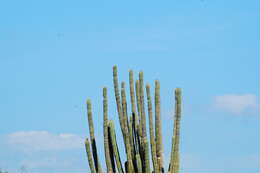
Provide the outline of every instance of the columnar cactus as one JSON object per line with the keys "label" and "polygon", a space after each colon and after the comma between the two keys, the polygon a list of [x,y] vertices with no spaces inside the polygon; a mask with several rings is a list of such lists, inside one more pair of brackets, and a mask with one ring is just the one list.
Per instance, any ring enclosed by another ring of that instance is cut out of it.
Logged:
{"label": "columnar cactus", "polygon": [[[113,77],[115,97],[121,130],[125,147],[126,159],[123,163],[120,154],[121,150],[119,150],[116,137],[116,132],[113,121],[108,119],[108,107],[107,88],[103,87],[103,120],[104,146],[106,166],[106,173],[165,173],[164,165],[164,161],[162,137],[161,110],[160,109],[160,84],[158,80],[155,81],[155,112],[153,115],[152,101],[150,85],[146,83],[147,108],[149,124],[149,141],[147,137],[144,91],[144,78],[142,70],[139,74],[139,78],[134,82],[133,70],[129,71],[130,96],[131,104],[131,112],[130,116],[128,115],[126,93],[126,82],[121,82],[121,89],[119,89],[118,75],[116,65],[113,68]],[[168,173],[179,173],[179,156],[180,131],[181,109],[181,89],[177,88],[175,91],[175,116],[173,126],[172,148],[170,161],[168,171]],[[94,126],[92,116],[91,100],[87,99],[87,110],[90,138],[86,139],[85,145],[86,149],[89,166],[91,173],[102,173],[102,168],[99,160],[94,132]],[[152,160],[152,165],[150,165],[150,157]],[[153,122],[155,118],[155,125]]]}

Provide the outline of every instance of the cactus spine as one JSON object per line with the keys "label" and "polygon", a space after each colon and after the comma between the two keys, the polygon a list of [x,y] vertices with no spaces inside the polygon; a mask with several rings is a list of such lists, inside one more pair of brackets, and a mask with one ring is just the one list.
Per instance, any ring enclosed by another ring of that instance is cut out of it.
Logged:
{"label": "cactus spine", "polygon": [[[113,66],[113,78],[115,97],[120,126],[123,138],[126,156],[126,161],[122,162],[117,142],[115,129],[113,121],[108,118],[108,107],[107,88],[103,87],[103,122],[104,144],[106,167],[106,173],[164,173],[164,162],[162,136],[161,111],[160,100],[160,84],[158,80],[155,81],[155,96],[154,98],[155,110],[153,115],[153,110],[150,84],[145,85],[147,100],[147,107],[149,127],[149,139],[147,138],[146,125],[146,115],[144,93],[144,78],[142,70],[139,74],[139,79],[134,82],[133,70],[129,70],[129,81],[130,91],[131,111],[130,116],[128,116],[126,91],[126,82],[121,82],[121,88],[119,88],[118,80],[117,67]],[[175,113],[172,143],[172,148],[169,166],[168,173],[179,173],[180,162],[179,159],[180,128],[181,112],[181,89],[177,88],[175,91]],[[92,115],[91,101],[88,98],[87,103],[87,110],[90,138],[86,139],[85,144],[87,156],[91,173],[102,173],[101,165],[98,156],[96,142],[94,132],[94,125]],[[150,153],[151,155],[153,170],[150,166]],[[153,123],[153,119],[155,119],[155,124]]]}

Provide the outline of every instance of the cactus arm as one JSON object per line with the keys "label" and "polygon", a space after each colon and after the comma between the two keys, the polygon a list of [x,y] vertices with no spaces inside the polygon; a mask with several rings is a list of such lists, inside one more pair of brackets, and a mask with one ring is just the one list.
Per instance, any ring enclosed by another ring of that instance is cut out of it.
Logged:
{"label": "cactus arm", "polygon": [[175,91],[175,115],[174,128],[174,132],[172,144],[171,164],[171,168],[170,169],[171,173],[179,173],[179,167],[180,163],[179,156],[179,147],[180,129],[181,111],[181,89],[179,88],[178,87]]}
{"label": "cactus arm", "polygon": [[94,133],[94,125],[92,115],[92,110],[91,101],[89,98],[87,101],[87,107],[88,121],[89,126],[90,140],[93,140],[95,138]]}
{"label": "cactus arm", "polygon": [[152,105],[152,101],[150,91],[150,86],[148,83],[146,86],[147,99],[148,107],[149,123],[150,140],[151,149],[152,161],[153,161],[154,173],[159,173],[159,168],[157,162],[156,149],[156,145],[154,137],[154,126],[153,122]]}
{"label": "cactus arm", "polygon": [[142,152],[143,148],[141,147],[143,147],[142,142],[142,130],[141,115],[141,110],[140,95],[140,87],[139,80],[136,80],[135,86],[136,88],[136,96],[137,104],[138,112],[139,116],[135,116],[141,118],[138,120],[136,120],[136,124],[137,128],[136,126],[137,130],[136,131],[138,135],[137,135],[138,137],[139,151],[141,160],[143,160],[143,156]]}
{"label": "cactus arm", "polygon": [[145,117],[144,106],[144,102],[143,85],[143,71],[139,72],[139,102],[140,118],[139,132],[140,140],[140,145],[141,143],[140,150],[140,155],[142,163],[143,168],[143,172],[145,172],[145,146],[144,139],[146,136],[146,126]]}
{"label": "cactus arm", "polygon": [[112,173],[113,172],[112,168],[110,152],[111,152],[110,149],[109,145],[108,132],[108,105],[107,92],[107,88],[104,87],[103,90],[103,125],[104,141],[104,148],[106,161],[107,171],[108,173]]}
{"label": "cactus arm", "polygon": [[143,137],[145,138],[143,139],[144,141],[145,152],[144,150],[145,158],[144,165],[145,169],[144,167],[145,173],[150,173],[150,162],[149,151],[149,147],[147,137]]}
{"label": "cactus arm", "polygon": [[[139,87],[140,89],[139,84],[139,80],[136,80],[135,84],[136,94],[137,107],[138,115],[140,115],[136,117],[140,117],[141,113],[140,98],[140,96]],[[137,121],[137,124],[139,124],[141,120],[139,118],[139,121]]]}
{"label": "cactus arm", "polygon": [[140,104],[141,116],[142,132],[142,136],[145,137],[146,135],[146,119],[145,115],[144,100],[144,83],[143,81],[144,79],[142,70],[139,74],[139,86],[140,100]]}
{"label": "cactus arm", "polygon": [[[142,114],[141,116],[142,112],[141,109],[142,105],[141,107],[140,89],[140,81],[138,80],[137,79],[135,84],[136,90],[136,96],[138,112],[139,116],[136,117],[139,117],[139,121],[137,121],[137,132],[136,130],[137,134],[137,136],[138,146],[140,159],[142,162],[145,158],[144,153],[144,149],[142,135],[142,118],[141,120]],[[143,167],[143,164],[142,165]]]}
{"label": "cactus arm", "polygon": [[159,170],[162,171],[164,163],[163,162],[164,158],[163,157],[163,152],[162,135],[161,117],[160,112],[160,84],[158,80],[156,80],[155,83],[155,124],[156,130],[155,128],[156,140],[156,151],[158,160]]}
{"label": "cactus arm", "polygon": [[131,104],[132,114],[136,114],[136,105],[135,100],[134,85],[133,72],[131,69],[129,72],[129,80],[130,90]]}
{"label": "cactus arm", "polygon": [[114,89],[116,101],[117,106],[117,110],[119,118],[120,125],[122,133],[124,140],[125,146],[126,144],[125,138],[124,125],[124,121],[121,103],[119,89],[118,81],[117,66],[113,66],[113,77]]}
{"label": "cactus arm", "polygon": [[141,159],[139,154],[136,155],[137,165],[137,171],[138,173],[142,173],[142,164]]}
{"label": "cactus arm", "polygon": [[127,163],[128,172],[132,172],[131,173],[134,171],[132,159],[132,153],[131,149],[132,151],[130,140],[130,136],[128,119],[127,112],[127,106],[125,90],[125,84],[126,83],[122,82],[122,86],[121,91],[123,114],[124,126],[125,139],[126,145]]}
{"label": "cactus arm", "polygon": [[[134,83],[133,70],[130,70],[129,73],[129,81],[130,89],[131,103],[132,113],[133,121],[133,125],[132,129],[133,133],[134,149],[135,153],[133,154],[136,154],[138,146],[136,137],[136,133],[138,129],[138,124],[139,120],[136,108],[135,94],[134,89],[135,86]],[[136,100],[138,99],[138,95],[137,97],[138,91],[136,91]],[[139,86],[136,86],[136,90],[137,90]],[[135,157],[136,156],[132,157],[135,158]],[[138,107],[138,102],[137,105]]]}
{"label": "cactus arm", "polygon": [[134,131],[133,126],[134,128],[133,123],[133,117],[134,116],[130,115],[130,120],[129,124],[130,122],[129,127],[129,136],[131,148],[132,159],[136,158],[135,157],[135,152],[134,137],[134,133],[133,129]]}
{"label": "cactus arm", "polygon": [[102,169],[99,161],[98,156],[97,150],[95,137],[94,132],[94,125],[92,115],[92,108],[90,99],[88,99],[87,102],[87,106],[88,118],[89,128],[91,143],[92,148],[92,152],[94,160],[96,170],[98,173],[102,173]]}
{"label": "cactus arm", "polygon": [[91,153],[90,147],[90,143],[88,138],[86,138],[85,143],[85,147],[88,160],[90,171],[91,169],[91,173],[96,173],[95,168],[93,161],[93,159]]}
{"label": "cactus arm", "polygon": [[113,121],[109,121],[108,124],[109,126],[110,140],[112,144],[114,155],[116,161],[117,169],[119,173],[124,173],[121,160],[120,157],[120,156],[117,143],[115,131],[114,125]]}

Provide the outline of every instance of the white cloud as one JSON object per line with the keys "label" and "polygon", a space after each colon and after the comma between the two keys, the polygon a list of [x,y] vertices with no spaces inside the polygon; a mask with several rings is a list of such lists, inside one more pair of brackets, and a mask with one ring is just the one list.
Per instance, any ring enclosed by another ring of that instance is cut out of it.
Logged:
{"label": "white cloud", "polygon": [[256,109],[257,107],[257,98],[255,95],[251,94],[247,94],[243,95],[228,95],[216,96],[214,99],[214,105],[217,109],[233,113],[238,114],[242,113],[246,111],[250,111]]}
{"label": "white cloud", "polygon": [[7,142],[10,146],[23,151],[39,151],[56,150],[60,150],[73,149],[82,148],[84,145],[84,139],[81,137],[77,135],[73,134],[66,134],[68,133],[60,134],[56,135],[46,131],[21,131],[13,133],[7,135]]}
{"label": "white cloud", "polygon": [[22,165],[27,165],[25,166],[29,168],[33,168],[46,167],[57,166],[58,162],[57,158],[43,158],[40,160],[24,160],[19,164]]}
{"label": "white cloud", "polygon": [[54,167],[62,167],[71,166],[73,161],[69,160],[65,160],[59,159],[55,157],[48,157],[39,159],[31,160],[25,160],[21,161],[20,165],[26,165],[24,166],[30,169],[40,168],[43,167],[41,168]]}

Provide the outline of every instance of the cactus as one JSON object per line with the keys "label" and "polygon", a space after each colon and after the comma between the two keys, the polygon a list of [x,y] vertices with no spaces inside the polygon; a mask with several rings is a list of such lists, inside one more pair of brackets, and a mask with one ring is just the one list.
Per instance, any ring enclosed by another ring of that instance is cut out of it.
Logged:
{"label": "cactus", "polygon": [[104,121],[103,125],[104,141],[104,146],[106,162],[107,170],[108,173],[112,173],[113,172],[112,167],[112,165],[110,156],[111,150],[110,152],[109,142],[108,125],[108,106],[107,99],[108,101],[107,96],[107,88],[104,87],[103,90],[103,121]]}
{"label": "cactus", "polygon": [[91,102],[88,98],[87,103],[87,112],[88,116],[89,130],[91,142],[92,150],[92,154],[94,159],[95,169],[97,173],[102,173],[102,169],[99,161],[98,156],[97,150],[95,137],[94,134],[94,125],[92,117],[92,109]]}
{"label": "cactus", "polygon": [[156,80],[155,83],[155,120],[156,132],[155,130],[156,138],[156,150],[158,161],[159,166],[159,170],[162,170],[163,168],[163,155],[162,138],[161,124],[160,107],[160,84],[158,80]]}
{"label": "cactus", "polygon": [[158,164],[156,152],[156,145],[154,135],[153,119],[152,110],[152,103],[150,91],[150,86],[148,83],[146,86],[147,99],[148,105],[149,124],[150,138],[151,151],[152,159],[153,163],[154,173],[159,173],[159,169]]}
{"label": "cactus", "polygon": [[[119,88],[119,84],[117,70],[117,66],[113,66],[113,77],[115,98],[117,107],[117,112],[124,144],[126,159],[124,163],[119,154],[123,150],[119,150],[116,137],[116,132],[113,121],[108,118],[108,107],[107,88],[103,87],[103,122],[104,144],[106,167],[106,173],[164,173],[164,161],[162,137],[162,131],[160,103],[160,84],[158,80],[155,81],[155,96],[154,100],[155,108],[153,114],[152,98],[149,84],[146,84],[147,107],[149,127],[148,131],[150,138],[147,138],[146,123],[146,111],[144,95],[144,78],[142,70],[139,74],[139,78],[134,82],[133,70],[129,70],[129,82],[130,90],[131,110],[130,117],[127,109],[126,82],[121,82],[121,88]],[[175,116],[173,126],[172,148],[169,166],[168,173],[179,173],[180,161],[179,147],[180,139],[181,102],[181,89],[177,88],[175,91]],[[90,138],[86,138],[85,145],[89,166],[91,173],[102,173],[102,167],[99,159],[94,132],[94,125],[92,117],[91,102],[88,98],[87,103],[87,110]],[[150,154],[152,161],[152,169],[150,163]]]}
{"label": "cactus", "polygon": [[85,141],[85,145],[88,161],[91,172],[92,173],[96,173],[96,172],[92,156],[91,155],[90,143],[88,138],[87,137]]}
{"label": "cactus", "polygon": [[172,149],[171,158],[170,173],[179,173],[179,145],[180,131],[180,127],[181,109],[181,89],[179,88],[178,87],[175,91],[175,112],[174,129],[174,134],[172,140]]}

